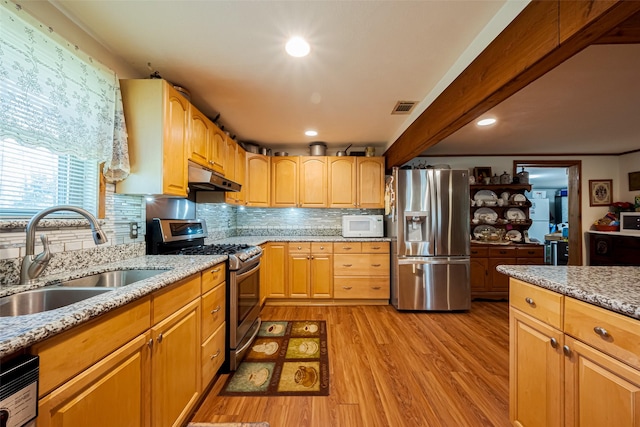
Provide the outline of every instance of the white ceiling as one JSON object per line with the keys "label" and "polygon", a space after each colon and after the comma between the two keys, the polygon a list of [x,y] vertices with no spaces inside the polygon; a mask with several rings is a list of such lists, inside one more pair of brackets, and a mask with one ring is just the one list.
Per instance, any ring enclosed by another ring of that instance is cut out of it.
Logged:
{"label": "white ceiling", "polygon": [[[344,149],[347,144],[385,146],[408,125],[407,116],[390,114],[397,101],[421,101],[426,98],[488,23],[497,25],[494,18],[505,4],[505,0],[435,1],[106,1],[50,0],[52,4],[113,53],[129,64],[145,79],[155,69],[166,79],[189,90],[194,104],[210,117],[221,114],[220,123],[240,140],[255,141],[273,148],[297,144],[305,149],[311,141],[326,141],[331,149]],[[291,58],[284,53],[284,44],[290,35],[302,35],[310,42],[312,50],[307,58]],[[310,138],[302,133],[309,128],[317,129],[320,135]],[[527,2],[519,0],[520,8]]]}
{"label": "white ceiling", "polygon": [[[424,107],[460,63],[470,45],[482,38],[482,30],[504,24],[496,21],[506,1],[483,0],[457,1],[189,1],[112,1],[50,0],[52,4],[145,78],[155,69],[166,79],[191,91],[193,103],[211,118],[221,113],[220,123],[241,141],[254,141],[274,149],[296,147],[304,150],[311,141],[327,141],[330,153],[349,144],[387,146],[408,126],[407,116],[389,114],[397,101],[422,101]],[[498,125],[480,130],[472,123],[426,151],[426,155],[563,154],[617,153],[640,149],[640,122],[637,118],[640,96],[640,45],[592,46],[488,112],[499,119]],[[304,35],[313,46],[310,56],[300,59],[287,57],[283,45],[290,35]],[[312,127],[321,133],[316,137],[305,137],[302,132]]]}

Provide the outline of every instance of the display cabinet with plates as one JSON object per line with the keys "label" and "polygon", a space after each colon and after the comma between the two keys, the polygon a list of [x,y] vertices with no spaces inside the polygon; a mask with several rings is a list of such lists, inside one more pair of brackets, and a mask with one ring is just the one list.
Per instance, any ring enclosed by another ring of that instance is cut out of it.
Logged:
{"label": "display cabinet with plates", "polygon": [[531,191],[531,185],[525,184],[491,184],[487,185],[470,185],[470,192],[471,234],[472,241],[481,242],[506,243],[525,243],[526,233],[532,222],[529,216],[529,210],[531,203],[525,196],[525,191]]}

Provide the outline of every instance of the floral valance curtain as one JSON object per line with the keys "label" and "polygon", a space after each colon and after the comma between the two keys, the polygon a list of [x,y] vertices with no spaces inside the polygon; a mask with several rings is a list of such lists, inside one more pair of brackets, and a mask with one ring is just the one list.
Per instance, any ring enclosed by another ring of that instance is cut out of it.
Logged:
{"label": "floral valance curtain", "polygon": [[7,0],[0,0],[0,138],[12,138],[22,145],[43,147],[57,154],[71,154],[81,159],[105,162],[104,174],[108,181],[114,182],[126,178],[130,172],[126,131],[119,82],[115,73],[86,55],[54,34],[53,30],[42,25],[15,4]]}

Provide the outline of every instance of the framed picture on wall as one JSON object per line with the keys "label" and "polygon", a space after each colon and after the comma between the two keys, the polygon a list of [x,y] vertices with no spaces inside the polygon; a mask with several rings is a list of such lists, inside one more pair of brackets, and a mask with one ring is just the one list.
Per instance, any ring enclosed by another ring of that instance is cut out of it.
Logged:
{"label": "framed picture on wall", "polygon": [[640,171],[636,172],[632,172],[628,173],[629,181],[629,191],[635,191],[640,190]]}
{"label": "framed picture on wall", "polygon": [[612,204],[612,180],[589,180],[589,190],[590,188],[589,196],[590,206],[608,206]]}

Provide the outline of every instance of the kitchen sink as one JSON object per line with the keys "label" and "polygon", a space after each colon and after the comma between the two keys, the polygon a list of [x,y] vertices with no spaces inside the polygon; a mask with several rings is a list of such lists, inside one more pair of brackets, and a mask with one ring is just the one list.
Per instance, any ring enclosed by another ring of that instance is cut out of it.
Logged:
{"label": "kitchen sink", "polygon": [[0,298],[0,317],[16,316],[32,314],[52,310],[84,300],[103,293],[113,291],[113,289],[103,288],[81,288],[59,287],[56,286],[26,291]]}
{"label": "kitchen sink", "polygon": [[162,269],[152,269],[150,270],[118,270],[105,272],[84,277],[64,281],[59,284],[64,287],[89,288],[115,288],[125,286],[154,276],[170,270]]}

